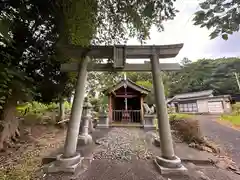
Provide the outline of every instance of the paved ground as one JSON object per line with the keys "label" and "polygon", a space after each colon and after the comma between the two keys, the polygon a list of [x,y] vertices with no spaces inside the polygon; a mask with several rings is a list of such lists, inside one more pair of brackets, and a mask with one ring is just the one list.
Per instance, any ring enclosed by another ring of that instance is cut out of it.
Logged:
{"label": "paved ground", "polygon": [[[98,145],[94,148],[92,153],[94,160],[85,172],[80,175],[76,180],[170,180],[209,180],[214,179],[221,180],[234,180],[239,178],[231,172],[219,171],[214,167],[212,166],[204,167],[196,166],[193,164],[185,164],[188,169],[188,173],[184,175],[170,176],[163,176],[158,172],[153,163],[153,160],[155,156],[160,154],[160,149],[150,144],[145,133],[140,129],[128,128],[113,128],[104,135],[100,132],[101,135],[97,137],[96,141]],[[45,180],[69,180],[72,178],[68,175],[64,174],[53,174],[49,175],[44,175],[44,177],[38,179]],[[190,152],[185,149],[181,153],[179,152],[176,154],[185,154]],[[207,176],[211,176],[214,178],[208,179]],[[182,149],[180,147],[179,151]],[[186,145],[188,149],[189,147]]]}
{"label": "paved ground", "polygon": [[232,128],[222,125],[215,121],[218,119],[218,116],[202,115],[201,116],[197,116],[197,117],[200,121],[200,124],[202,127],[203,134],[209,138],[211,140],[217,143],[229,153],[228,155],[236,162],[239,167],[240,167],[240,131],[232,129]]}

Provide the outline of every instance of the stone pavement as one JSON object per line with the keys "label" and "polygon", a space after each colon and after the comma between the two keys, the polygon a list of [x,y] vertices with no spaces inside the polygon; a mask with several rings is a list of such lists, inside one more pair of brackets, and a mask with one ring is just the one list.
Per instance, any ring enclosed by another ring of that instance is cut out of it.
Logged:
{"label": "stone pavement", "polygon": [[[90,148],[78,148],[84,155],[91,154],[94,159],[86,171],[80,174],[77,178],[77,180],[146,180],[214,180],[212,179],[221,180],[240,180],[240,176],[229,171],[218,169],[211,164],[209,159],[217,158],[208,153],[198,151],[190,148],[186,145],[177,142],[175,145],[176,154],[185,161],[182,161],[189,171],[185,174],[163,176],[158,172],[153,163],[153,160],[156,155],[160,156],[160,148],[153,145],[146,139],[146,133],[140,129],[128,128],[112,128],[109,132],[106,130],[96,131],[94,137],[97,145],[91,145]],[[41,174],[38,179],[47,180],[70,180],[72,176],[65,174],[49,174],[51,175]],[[87,153],[83,151],[89,151]]]}

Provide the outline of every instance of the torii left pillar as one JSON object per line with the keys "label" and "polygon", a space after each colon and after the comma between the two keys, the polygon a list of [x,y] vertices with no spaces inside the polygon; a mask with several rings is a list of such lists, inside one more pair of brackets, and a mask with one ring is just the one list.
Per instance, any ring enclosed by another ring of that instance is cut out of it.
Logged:
{"label": "torii left pillar", "polygon": [[76,173],[76,171],[81,165],[83,158],[80,154],[76,152],[80,125],[84,100],[85,87],[87,79],[87,66],[89,61],[89,57],[87,57],[81,61],[79,65],[79,70],[77,82],[75,92],[71,114],[70,121],[69,121],[64,150],[63,154],[61,154],[57,156],[57,160],[51,164],[48,168],[48,172],[69,172]]}

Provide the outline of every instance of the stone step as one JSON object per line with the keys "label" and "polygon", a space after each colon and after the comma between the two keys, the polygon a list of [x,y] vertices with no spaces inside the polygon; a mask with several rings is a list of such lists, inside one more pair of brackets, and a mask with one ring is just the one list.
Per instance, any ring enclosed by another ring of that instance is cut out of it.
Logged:
{"label": "stone step", "polygon": [[141,128],[144,126],[142,124],[138,123],[112,123],[108,125],[111,127],[134,127]]}

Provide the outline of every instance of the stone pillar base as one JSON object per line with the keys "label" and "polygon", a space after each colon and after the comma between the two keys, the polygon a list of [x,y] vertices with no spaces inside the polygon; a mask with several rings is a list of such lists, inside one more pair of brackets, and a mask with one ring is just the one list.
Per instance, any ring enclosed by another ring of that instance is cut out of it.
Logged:
{"label": "stone pillar base", "polygon": [[85,171],[87,169],[82,166],[82,163],[84,159],[84,157],[81,157],[80,154],[78,154],[73,157],[68,158],[64,158],[62,154],[57,156],[56,161],[52,162],[49,166],[45,168],[45,172],[50,173],[56,173],[61,172],[70,173],[75,176],[76,175]]}
{"label": "stone pillar base", "polygon": [[78,138],[78,142],[80,145],[84,145],[91,144],[93,142],[92,137],[91,135],[87,134],[85,135],[79,135]]}
{"label": "stone pillar base", "polygon": [[155,120],[156,116],[154,115],[144,115],[144,130],[155,130],[156,129],[155,124]]}
{"label": "stone pillar base", "polygon": [[154,161],[155,164],[157,168],[160,172],[162,174],[182,174],[186,173],[187,169],[181,164],[181,162],[180,158],[176,157],[176,159],[171,160],[163,158],[164,157],[158,157],[158,155]]}

